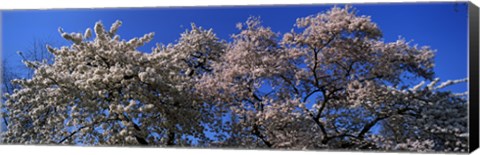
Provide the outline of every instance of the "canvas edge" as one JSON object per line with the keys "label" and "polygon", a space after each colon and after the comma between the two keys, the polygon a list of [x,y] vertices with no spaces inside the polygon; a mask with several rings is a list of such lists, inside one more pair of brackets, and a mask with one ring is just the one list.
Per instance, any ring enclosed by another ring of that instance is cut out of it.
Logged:
{"label": "canvas edge", "polygon": [[468,37],[469,58],[469,108],[468,106],[469,112],[469,152],[471,153],[477,149],[478,149],[479,145],[479,96],[480,98],[479,91],[479,31],[479,8],[475,4],[470,1],[468,4],[469,15],[468,16],[468,28],[469,38]]}

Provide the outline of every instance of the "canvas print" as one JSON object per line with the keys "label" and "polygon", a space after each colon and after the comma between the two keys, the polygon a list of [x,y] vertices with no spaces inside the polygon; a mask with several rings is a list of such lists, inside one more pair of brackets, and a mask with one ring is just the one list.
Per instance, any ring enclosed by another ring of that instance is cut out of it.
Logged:
{"label": "canvas print", "polygon": [[468,103],[468,6],[466,2],[443,2],[439,3],[401,3],[309,5],[185,7],[115,8],[24,10],[1,10],[2,42],[2,74],[1,141],[3,145],[65,145],[88,146],[207,148],[314,150],[429,152],[469,152]]}

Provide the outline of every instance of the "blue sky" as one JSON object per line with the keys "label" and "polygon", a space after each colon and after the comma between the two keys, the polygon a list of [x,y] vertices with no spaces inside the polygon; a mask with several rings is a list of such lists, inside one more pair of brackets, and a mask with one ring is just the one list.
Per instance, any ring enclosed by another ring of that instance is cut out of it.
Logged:
{"label": "blue sky", "polygon": [[[158,43],[170,43],[179,38],[179,34],[189,27],[192,22],[205,28],[212,28],[221,39],[229,40],[231,34],[238,32],[235,27],[236,23],[245,21],[249,16],[260,16],[265,26],[269,26],[276,32],[284,33],[291,30],[297,18],[322,12],[332,7],[334,5],[299,5],[295,6],[273,6],[223,7],[143,8],[130,9],[126,8],[94,9],[71,9],[3,11],[2,24],[3,40],[2,55],[9,65],[20,65],[20,58],[15,52],[20,51],[25,51],[32,48],[34,39],[49,42],[54,42],[56,46],[69,44],[58,33],[57,28],[61,27],[67,32],[83,32],[87,28],[92,28],[97,21],[101,21],[108,27],[117,19],[124,22],[118,33],[124,39],[141,36],[149,32],[156,32],[154,40],[139,50],[147,52]],[[395,4],[352,4],[357,10],[359,15],[370,15],[373,22],[377,23],[383,32],[385,41],[395,41],[400,35],[408,40],[412,40],[419,45],[428,45],[437,50],[435,71],[442,80],[463,78],[467,77],[467,8],[465,3],[399,3]],[[466,85],[450,87],[458,91],[466,90]]]}

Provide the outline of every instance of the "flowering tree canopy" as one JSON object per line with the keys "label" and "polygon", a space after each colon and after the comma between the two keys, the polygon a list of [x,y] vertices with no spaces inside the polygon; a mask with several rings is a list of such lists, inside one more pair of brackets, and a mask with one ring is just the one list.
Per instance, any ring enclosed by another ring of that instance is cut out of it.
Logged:
{"label": "flowering tree canopy", "polygon": [[141,52],[136,49],[153,39],[153,33],[129,40],[121,40],[116,33],[122,22],[116,21],[108,31],[99,21],[94,28],[95,39],[91,39],[93,30],[87,29],[85,33],[67,33],[60,29],[62,37],[72,42],[72,46],[57,48],[47,47],[55,58],[53,63],[25,61],[26,65],[34,69],[35,73],[32,78],[12,80],[22,86],[11,94],[6,94],[6,117],[10,118],[7,132],[3,133],[5,143],[43,144],[128,145],[163,145],[302,149],[355,149],[433,151],[468,151],[467,104],[466,93],[453,93],[442,88],[468,80],[451,80],[441,83],[434,73],[434,51],[428,47],[419,47],[401,38],[394,42],[383,42],[380,28],[367,16],[356,15],[355,11],[348,6],[343,8],[335,7],[326,12],[298,19],[292,31],[281,35],[262,25],[259,17],[251,17],[244,23],[237,24],[238,33],[232,35],[232,43],[218,39],[212,29],[204,29],[193,24],[190,30],[185,31],[175,44],[159,45],[150,52]]}
{"label": "flowering tree canopy", "polygon": [[[204,68],[222,51],[222,45],[212,32],[193,26],[191,31],[185,32],[177,45],[156,48],[150,55],[135,49],[152,39],[153,33],[148,34],[128,41],[122,40],[115,34],[122,22],[117,21],[107,32],[101,23],[96,23],[94,30],[96,36],[95,40],[87,40],[92,36],[90,28],[84,34],[76,33],[65,33],[60,29],[61,36],[74,43],[69,47],[62,47],[61,49],[47,48],[55,57],[55,61],[52,65],[39,62],[24,62],[27,66],[35,68],[35,75],[30,79],[12,81],[20,84],[22,88],[9,95],[6,103],[11,124],[3,140],[10,143],[32,143],[47,144],[51,143],[112,145],[113,144],[148,144],[157,145],[190,144],[186,136],[191,136],[201,139],[205,139],[202,122],[207,121],[211,114],[209,104],[203,104],[192,93],[193,73],[185,73],[189,70]],[[189,51],[194,51],[205,55],[197,58]],[[199,70],[196,74],[203,74]]]}

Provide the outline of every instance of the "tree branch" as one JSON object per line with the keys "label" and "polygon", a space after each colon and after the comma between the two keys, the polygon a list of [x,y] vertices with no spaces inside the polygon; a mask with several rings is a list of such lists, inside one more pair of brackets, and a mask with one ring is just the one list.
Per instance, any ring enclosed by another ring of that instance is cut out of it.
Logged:
{"label": "tree branch", "polygon": [[263,143],[267,145],[267,147],[271,148],[273,145],[273,144],[269,142],[263,134],[261,134],[256,123],[255,123],[253,127],[252,133],[258,137],[262,140]]}

